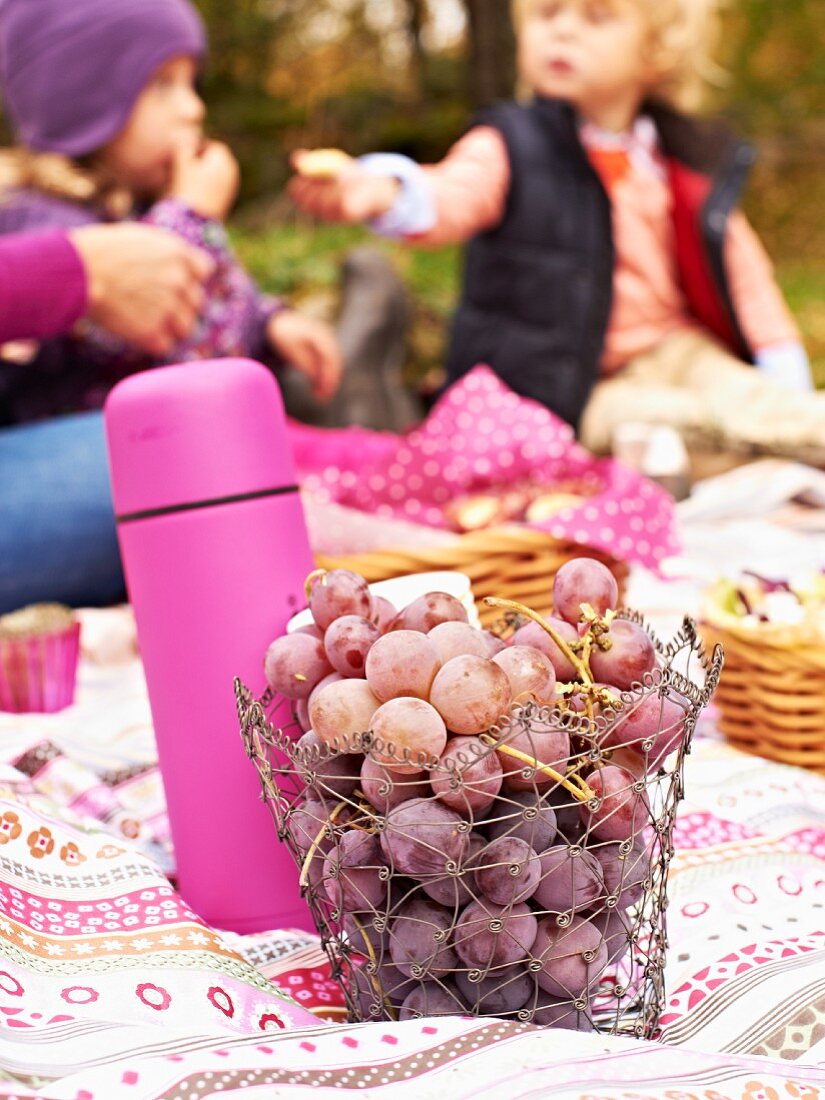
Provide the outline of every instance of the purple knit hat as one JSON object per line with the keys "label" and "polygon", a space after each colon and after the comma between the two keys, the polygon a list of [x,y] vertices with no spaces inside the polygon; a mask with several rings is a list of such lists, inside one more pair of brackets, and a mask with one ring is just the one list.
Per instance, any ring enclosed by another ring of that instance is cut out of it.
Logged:
{"label": "purple knit hat", "polygon": [[187,0],[0,0],[0,75],[5,103],[18,142],[28,148],[76,157],[98,151],[123,129],[138,97],[156,68],[179,54],[202,58],[206,50],[206,34],[199,16]]}

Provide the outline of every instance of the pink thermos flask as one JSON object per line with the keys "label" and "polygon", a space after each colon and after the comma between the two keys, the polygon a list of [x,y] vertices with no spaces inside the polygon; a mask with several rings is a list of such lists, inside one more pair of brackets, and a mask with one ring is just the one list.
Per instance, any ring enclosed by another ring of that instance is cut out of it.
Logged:
{"label": "pink thermos flask", "polygon": [[312,930],[308,907],[299,894],[298,873],[260,798],[260,780],[242,748],[232,682],[237,675],[258,695],[264,690],[263,658],[269,643],[283,631],[290,616],[304,605],[303,584],[313,565],[278,386],[269,370],[249,360],[222,360],[161,368],[127,378],[113,389],[106,404],[105,417],[115,509],[127,587],[135,612],[175,850],[180,892],[195,912],[212,925],[242,933],[290,926]]}

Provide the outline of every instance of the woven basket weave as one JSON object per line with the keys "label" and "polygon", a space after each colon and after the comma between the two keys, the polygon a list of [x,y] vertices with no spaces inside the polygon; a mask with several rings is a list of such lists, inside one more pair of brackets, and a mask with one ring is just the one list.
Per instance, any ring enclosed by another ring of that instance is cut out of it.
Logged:
{"label": "woven basket weave", "polygon": [[318,556],[318,563],[323,569],[346,568],[364,576],[370,583],[420,572],[450,570],[461,572],[469,576],[482,625],[488,626],[502,616],[499,609],[486,607],[482,602],[487,595],[523,602],[542,615],[551,614],[553,578],[562,565],[574,558],[589,557],[599,560],[609,567],[619,583],[621,604],[629,571],[626,564],[601,553],[570,543],[559,542],[546,534],[529,528],[510,526],[474,532],[460,536],[450,545],[428,549],[375,551],[353,556]]}
{"label": "woven basket weave", "polygon": [[731,743],[745,751],[783,763],[805,767],[825,775],[825,644],[804,629],[766,624],[754,630],[738,626],[733,621],[704,621],[699,628],[706,645],[723,644],[726,655],[725,668],[717,691],[716,702],[720,712],[720,728]]}

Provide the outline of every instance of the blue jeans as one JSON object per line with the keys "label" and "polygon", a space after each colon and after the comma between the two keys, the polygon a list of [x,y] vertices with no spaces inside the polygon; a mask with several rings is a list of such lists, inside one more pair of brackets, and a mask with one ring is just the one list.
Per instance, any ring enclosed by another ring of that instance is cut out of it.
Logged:
{"label": "blue jeans", "polygon": [[106,605],[125,597],[111,496],[102,413],[91,413],[0,429],[0,614],[32,602],[57,601],[73,606]]}

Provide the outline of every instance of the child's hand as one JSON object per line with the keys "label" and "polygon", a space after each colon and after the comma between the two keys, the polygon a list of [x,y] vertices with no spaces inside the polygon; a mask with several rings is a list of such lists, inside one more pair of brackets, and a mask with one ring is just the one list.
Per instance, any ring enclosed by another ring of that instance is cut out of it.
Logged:
{"label": "child's hand", "polygon": [[388,176],[378,176],[367,173],[353,160],[337,174],[330,177],[314,177],[300,174],[300,165],[307,151],[299,150],[291,157],[291,163],[297,174],[289,184],[289,192],[294,201],[305,211],[327,221],[358,223],[368,221],[386,214],[395,203],[401,186],[398,180]]}
{"label": "child's hand", "polygon": [[211,141],[198,151],[188,148],[179,150],[175,159],[169,196],[183,201],[201,216],[221,221],[226,219],[236,199],[240,182],[240,175],[237,161],[229,148],[222,143]]}
{"label": "child's hand", "polygon": [[292,310],[276,313],[267,324],[267,335],[271,347],[300,372],[310,380],[313,394],[319,401],[326,402],[333,397],[339,386],[343,370],[343,357],[336,337],[332,329],[324,323],[304,316]]}

